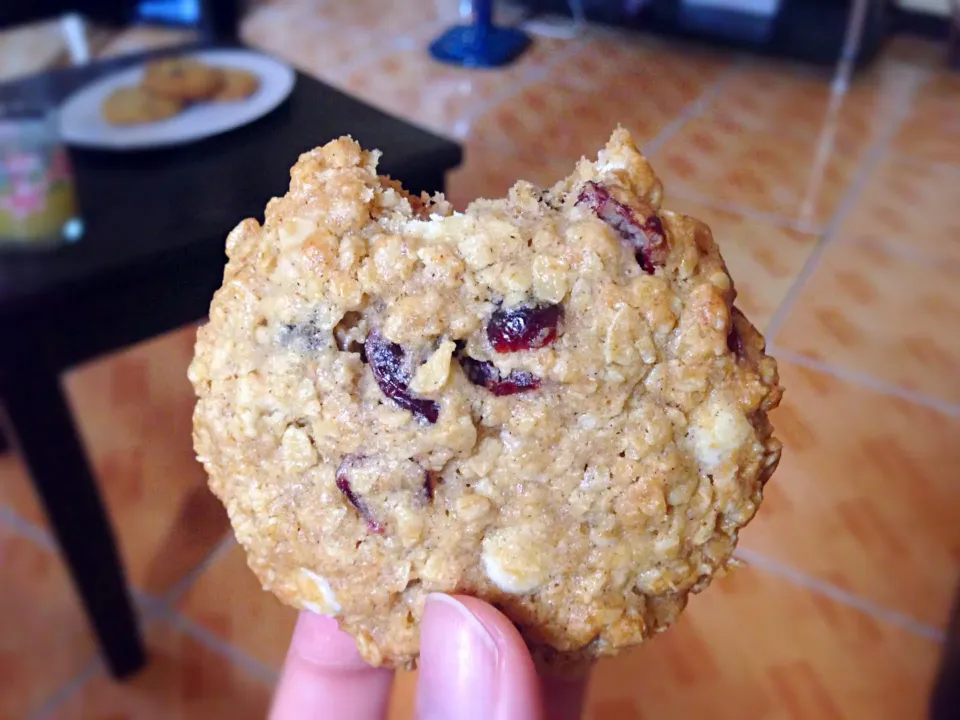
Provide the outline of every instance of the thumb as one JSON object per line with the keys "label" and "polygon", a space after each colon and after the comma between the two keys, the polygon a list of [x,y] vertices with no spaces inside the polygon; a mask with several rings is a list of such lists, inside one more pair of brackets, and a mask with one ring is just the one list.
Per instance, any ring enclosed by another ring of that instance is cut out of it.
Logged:
{"label": "thumb", "polygon": [[378,720],[385,716],[393,673],[385,669],[368,666],[359,656],[353,639],[339,630],[334,619],[301,610],[293,635],[270,713],[270,720]]}
{"label": "thumb", "polygon": [[483,601],[468,597],[431,594],[426,600],[421,628],[419,680],[417,690],[417,717],[421,720],[541,720],[542,710],[538,680],[532,659],[518,631],[504,615]]}

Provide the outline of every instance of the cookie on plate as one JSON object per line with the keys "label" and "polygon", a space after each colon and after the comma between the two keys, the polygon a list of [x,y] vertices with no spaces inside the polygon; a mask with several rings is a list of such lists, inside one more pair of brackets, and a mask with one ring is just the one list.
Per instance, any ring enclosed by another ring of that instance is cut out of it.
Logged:
{"label": "cookie on plate", "polygon": [[149,92],[165,97],[186,101],[196,101],[210,98],[219,90],[223,81],[220,71],[199,61],[188,58],[179,57],[160,59],[148,62],[145,67],[141,83]]}
{"label": "cookie on plate", "polygon": [[475,200],[464,213],[453,212],[442,196],[414,198],[375,171],[379,155],[345,137],[302,155],[292,170],[288,194],[267,204],[264,224],[245,219],[227,237],[228,264],[188,372],[198,396],[194,417],[194,446],[261,583],[288,604],[335,616],[369,662],[403,668],[416,665],[423,600],[430,591],[468,593],[493,603],[514,621],[543,669],[566,669],[640,642],[673,622],[688,600],[729,565],[739,531],[754,515],[781,449],[766,415],[781,399],[775,360],[765,355],[762,336],[734,306],[735,289],[708,227],[663,207],[662,186],[626,131],[620,129],[594,162],[581,160],[569,177],[546,189],[519,181],[504,200]]}
{"label": "cookie on plate", "polygon": [[255,93],[259,86],[260,81],[258,76],[248,71],[236,68],[219,68],[222,78],[221,86],[210,99],[216,101],[227,101],[244,99]]}
{"label": "cookie on plate", "polygon": [[178,113],[182,109],[183,103],[175,99],[155,95],[138,86],[118,87],[106,97],[102,103],[101,110],[102,115],[108,123],[116,125],[132,125],[149,123],[170,117]]}

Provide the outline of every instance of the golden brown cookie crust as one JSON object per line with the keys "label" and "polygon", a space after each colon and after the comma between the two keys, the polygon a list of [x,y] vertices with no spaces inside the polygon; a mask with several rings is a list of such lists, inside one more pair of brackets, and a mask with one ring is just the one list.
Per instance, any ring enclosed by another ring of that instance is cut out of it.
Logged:
{"label": "golden brown cookie crust", "polygon": [[132,125],[149,123],[170,117],[179,113],[183,106],[183,102],[170,98],[157,96],[138,86],[130,86],[118,88],[109,94],[104,100],[101,106],[101,112],[104,118],[108,123],[116,125]]}
{"label": "golden brown cookie crust", "polygon": [[227,101],[244,99],[254,94],[258,88],[260,83],[259,77],[253,73],[244,70],[232,68],[219,68],[222,79],[221,87],[210,99],[216,101]]}
{"label": "golden brown cookie crust", "polygon": [[775,361],[764,355],[762,337],[734,307],[735,289],[707,226],[662,207],[662,186],[626,131],[618,130],[594,163],[582,159],[570,176],[546,190],[520,181],[503,200],[478,200],[458,214],[440,197],[414,202],[375,172],[378,156],[345,137],[302,155],[291,171],[290,191],[267,205],[264,225],[245,219],[227,237],[228,266],[199,337],[189,375],[198,395],[193,436],[198,453],[263,586],[294,606],[334,615],[371,664],[415,667],[423,597],[433,591],[466,593],[494,603],[516,623],[541,666],[566,669],[641,642],[673,621],[688,599],[729,564],[739,530],[754,514],[781,452],[766,416],[781,395]]}
{"label": "golden brown cookie crust", "polygon": [[152,61],[146,64],[141,84],[146,89],[154,94],[183,101],[193,101],[211,98],[219,89],[222,83],[222,77],[219,71],[199,61],[188,58],[165,58]]}

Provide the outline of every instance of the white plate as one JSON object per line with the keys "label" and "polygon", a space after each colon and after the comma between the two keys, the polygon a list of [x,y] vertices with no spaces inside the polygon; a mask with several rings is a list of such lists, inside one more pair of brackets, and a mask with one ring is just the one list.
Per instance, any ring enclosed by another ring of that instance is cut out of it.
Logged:
{"label": "white plate", "polygon": [[149,148],[183,144],[218,134],[248,124],[273,110],[292,92],[296,73],[288,66],[270,57],[247,50],[211,50],[190,53],[189,56],[209,64],[246,70],[260,77],[260,85],[253,95],[245,99],[221,102],[200,102],[188,107],[173,117],[133,126],[112,126],[102,118],[101,104],[112,91],[121,86],[139,83],[144,67],[139,65],[95,81],[71,95],[60,108],[60,134],[67,143],[86,147],[121,150]]}

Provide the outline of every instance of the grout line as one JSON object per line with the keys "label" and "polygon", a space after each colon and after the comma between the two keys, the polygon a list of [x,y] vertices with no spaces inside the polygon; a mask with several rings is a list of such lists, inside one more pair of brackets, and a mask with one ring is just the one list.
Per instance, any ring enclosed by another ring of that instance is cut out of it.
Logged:
{"label": "grout line", "polygon": [[173,606],[203,573],[236,543],[232,529],[226,531],[223,536],[194,568],[190,570],[158,599],[162,607],[169,608]]}
{"label": "grout line", "polygon": [[247,674],[269,686],[275,685],[279,676],[279,672],[206,629],[176,612],[170,611],[164,617],[180,630],[235,665],[241,667]]}
{"label": "grout line", "polygon": [[139,615],[141,625],[145,625],[152,622],[163,614],[166,607],[162,599],[152,594],[137,589],[129,585],[131,596]]}
{"label": "grout line", "polygon": [[90,679],[105,667],[98,653],[95,653],[93,657],[71,678],[66,681],[49,694],[42,704],[27,716],[28,720],[46,720],[60,706],[83,687]]}
{"label": "grout line", "polygon": [[648,142],[644,143],[642,150],[645,155],[650,156],[665,142],[675,135],[684,124],[701,115],[717,97],[726,85],[736,76],[741,73],[746,64],[745,58],[741,57],[733,60],[728,68],[724,69],[715,80],[711,83],[694,99],[686,105],[651,138]]}
{"label": "grout line", "polygon": [[796,219],[770,212],[760,210],[734,202],[715,199],[697,192],[678,182],[672,182],[668,194],[692,201],[710,208],[739,215],[745,218],[754,220],[786,229],[813,235],[819,235],[822,229],[817,223]]}
{"label": "grout line", "polygon": [[[46,720],[54,711],[67,702],[88,682],[99,673],[107,675],[107,666],[101,654],[98,650],[87,665],[72,678],[66,681],[51,693],[41,707],[29,716],[28,720]],[[140,617],[140,624],[141,630],[144,634],[157,618]],[[150,661],[148,649],[147,663]]]}
{"label": "grout line", "polygon": [[834,377],[871,390],[881,394],[893,397],[935,410],[950,417],[960,417],[960,403],[952,402],[920,392],[904,388],[848,367],[825,362],[809,356],[779,346],[771,345],[768,352],[778,358]]}
{"label": "grout line", "polygon": [[771,344],[780,330],[786,317],[798,299],[801,292],[807,281],[819,265],[826,249],[836,239],[841,223],[859,198],[872,170],[876,167],[898,128],[909,111],[911,98],[916,89],[917,81],[915,80],[906,87],[901,103],[895,105],[900,109],[892,115],[889,125],[880,132],[879,136],[867,150],[858,168],[854,171],[852,179],[840,199],[834,212],[828,221],[820,240],[814,248],[803,267],[797,275],[767,325],[766,341]]}
{"label": "grout line", "polygon": [[889,623],[916,635],[941,644],[945,642],[945,633],[939,629],[867,599],[749,549],[738,547],[734,554],[737,558],[762,571],[785,579],[797,585],[829,598],[844,605],[854,608],[875,619]]}
{"label": "grout line", "polygon": [[0,506],[0,526],[4,526],[16,534],[32,542],[36,545],[60,556],[60,550],[54,537],[45,529],[21,517],[8,507]]}

